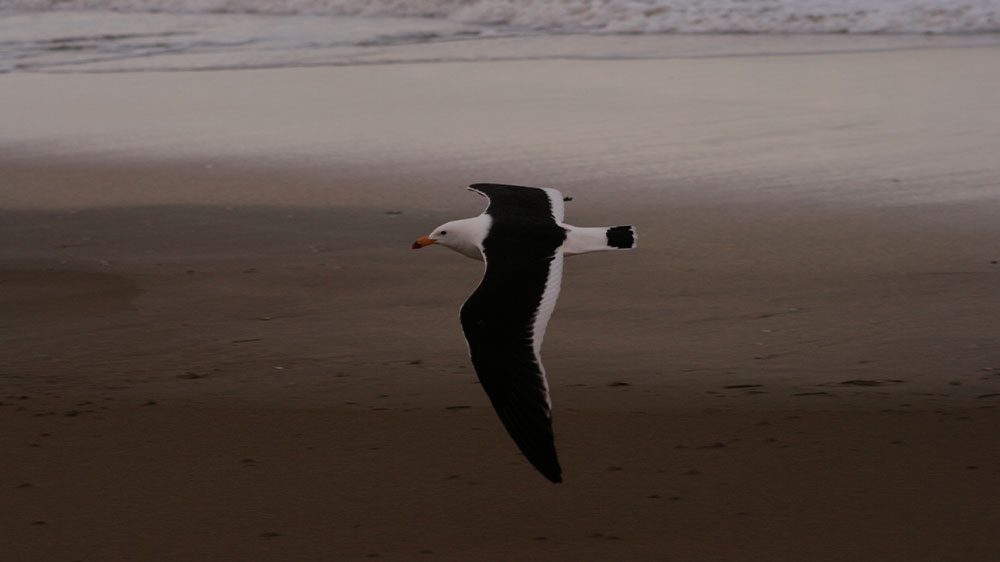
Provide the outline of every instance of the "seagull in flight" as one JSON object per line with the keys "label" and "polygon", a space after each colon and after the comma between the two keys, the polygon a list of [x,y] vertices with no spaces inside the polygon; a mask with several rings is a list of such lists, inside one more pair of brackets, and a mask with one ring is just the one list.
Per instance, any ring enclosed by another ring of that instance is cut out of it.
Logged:
{"label": "seagull in flight", "polygon": [[487,209],[477,217],[446,222],[412,244],[417,249],[436,244],[449,248],[471,258],[485,262],[485,274],[479,285],[461,308],[461,323],[476,373],[502,423],[528,461],[552,483],[562,482],[562,473],[554,442],[549,389],[540,354],[545,331],[560,292],[564,256],[599,251],[632,249],[637,246],[634,226],[596,227],[577,227],[564,223],[564,196],[556,189],[480,183],[468,188],[490,200]]}

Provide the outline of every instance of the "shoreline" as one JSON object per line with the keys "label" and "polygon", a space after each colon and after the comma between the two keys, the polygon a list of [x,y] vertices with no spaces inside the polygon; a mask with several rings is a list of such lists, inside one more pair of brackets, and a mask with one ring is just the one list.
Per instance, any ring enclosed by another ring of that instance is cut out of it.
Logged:
{"label": "shoreline", "polygon": [[[179,177],[149,198],[154,203],[282,203],[275,193],[287,189],[301,205],[384,205],[385,194],[364,188],[369,183],[392,184],[393,198],[406,200],[411,207],[437,208],[454,199],[454,188],[486,178],[499,183],[548,186],[589,196],[602,195],[601,185],[614,186],[601,202],[622,196],[653,197],[662,204],[728,201],[871,207],[950,202],[994,202],[998,189],[992,155],[993,134],[1000,123],[988,94],[1000,79],[989,64],[1000,47],[973,49],[730,59],[670,60],[473,62],[358,67],[105,75],[6,74],[2,77],[9,102],[20,109],[0,132],[4,166],[29,168],[59,163],[120,166],[138,173],[148,163],[174,167]],[[249,178],[250,191],[231,183],[209,192],[191,193],[184,184],[217,173],[222,180],[240,173],[269,175],[271,170],[311,176],[308,182],[354,183],[347,199],[292,184],[268,188]],[[79,195],[64,187],[48,198],[141,205],[146,194],[89,189]],[[0,195],[17,206],[38,205],[40,197],[3,190]]]}

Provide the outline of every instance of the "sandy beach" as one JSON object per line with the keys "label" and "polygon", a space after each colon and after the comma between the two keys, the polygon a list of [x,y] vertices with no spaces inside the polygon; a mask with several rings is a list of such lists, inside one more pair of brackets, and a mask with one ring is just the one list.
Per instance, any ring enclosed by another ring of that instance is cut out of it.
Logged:
{"label": "sandy beach", "polygon": [[[1000,134],[998,46],[906,48],[870,51],[640,60],[518,60],[196,72],[10,73],[0,76],[4,113],[0,133],[0,468],[0,559],[14,561],[209,560],[461,560],[990,561],[1000,552],[1000,331]],[[639,250],[570,258],[543,350],[565,483],[553,486],[532,470],[504,432],[470,367],[456,312],[481,277],[481,265],[439,248],[411,252],[409,244],[441,222],[480,213],[484,201],[463,188],[477,181],[556,187],[571,196],[566,221],[579,225],[636,224]]]}

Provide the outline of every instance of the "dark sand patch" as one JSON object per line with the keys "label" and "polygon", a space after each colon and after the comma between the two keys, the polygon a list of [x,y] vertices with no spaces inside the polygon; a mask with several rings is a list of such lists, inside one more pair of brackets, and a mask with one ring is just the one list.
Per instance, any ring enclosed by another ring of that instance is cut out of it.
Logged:
{"label": "dark sand patch", "polygon": [[0,317],[13,324],[24,320],[28,316],[45,318],[98,314],[105,311],[127,308],[139,292],[136,282],[125,275],[98,272],[54,270],[9,270],[0,272]]}
{"label": "dark sand patch", "polygon": [[556,418],[567,481],[554,487],[525,464],[488,409],[450,413],[229,407],[140,409],[120,403],[75,417],[35,416],[31,410],[0,407],[6,461],[0,468],[3,504],[0,526],[18,540],[3,543],[2,552],[8,560],[124,559],[163,560],[356,560],[375,552],[388,559],[411,559],[430,549],[439,560],[566,558],[805,560],[988,560],[1000,547],[994,528],[1000,513],[994,498],[999,460],[992,433],[998,419],[996,410],[873,412],[769,411],[770,423],[760,426],[760,412],[689,412],[685,413],[563,412]]}

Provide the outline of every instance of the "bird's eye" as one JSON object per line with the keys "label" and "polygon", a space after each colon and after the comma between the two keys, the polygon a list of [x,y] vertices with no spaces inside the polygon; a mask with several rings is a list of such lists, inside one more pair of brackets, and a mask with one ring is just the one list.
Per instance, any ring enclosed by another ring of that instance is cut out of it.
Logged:
{"label": "bird's eye", "polygon": [[438,234],[442,235],[446,235],[447,233],[448,232],[443,230]]}

